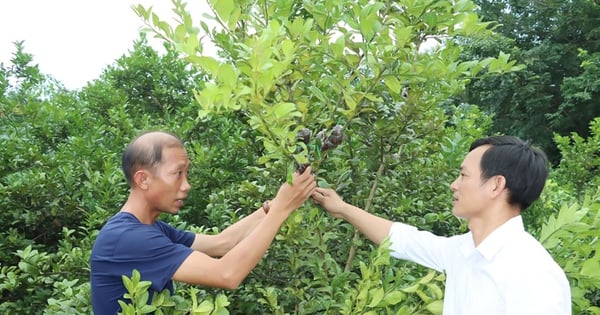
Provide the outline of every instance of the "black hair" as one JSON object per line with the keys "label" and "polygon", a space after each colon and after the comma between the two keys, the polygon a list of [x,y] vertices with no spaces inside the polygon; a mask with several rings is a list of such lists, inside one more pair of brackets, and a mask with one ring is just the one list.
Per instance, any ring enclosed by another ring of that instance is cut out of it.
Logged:
{"label": "black hair", "polygon": [[[134,186],[133,176],[139,169],[147,169],[154,171],[161,162],[164,148],[175,147],[184,147],[182,141],[174,134],[167,132],[146,131],[138,136],[128,144],[123,153],[122,158],[122,170],[130,187]],[[157,134],[147,142],[140,143],[139,138],[152,133]]]}
{"label": "black hair", "polygon": [[521,210],[525,210],[540,196],[549,173],[549,165],[547,156],[543,151],[532,146],[530,143],[513,136],[492,136],[486,138],[478,139],[471,144],[469,152],[482,145],[488,145],[492,146],[484,152],[480,164],[482,180],[486,180],[494,176],[499,175],[503,176],[506,181],[506,187],[509,192],[509,204],[514,205],[519,205]]}

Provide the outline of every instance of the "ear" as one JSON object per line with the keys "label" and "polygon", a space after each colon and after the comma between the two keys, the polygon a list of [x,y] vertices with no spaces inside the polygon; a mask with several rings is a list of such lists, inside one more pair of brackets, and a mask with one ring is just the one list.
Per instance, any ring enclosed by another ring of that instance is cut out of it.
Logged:
{"label": "ear", "polygon": [[505,191],[506,183],[506,178],[501,175],[497,175],[490,179],[492,197],[495,198],[500,195]]}
{"label": "ear", "polygon": [[148,188],[148,174],[146,170],[140,170],[136,171],[133,177],[134,182],[136,186],[143,190],[149,189]]}

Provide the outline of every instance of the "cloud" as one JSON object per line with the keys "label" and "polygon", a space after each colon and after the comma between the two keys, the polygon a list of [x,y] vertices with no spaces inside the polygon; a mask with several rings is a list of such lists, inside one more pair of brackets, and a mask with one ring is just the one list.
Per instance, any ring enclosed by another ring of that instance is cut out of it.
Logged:
{"label": "cloud", "polygon": [[[141,4],[146,7],[152,6],[155,12],[165,20],[172,22],[172,2],[165,0],[111,0],[95,1],[73,0],[21,0],[17,1],[0,1],[0,42],[0,60],[6,67],[15,51],[14,41],[24,41],[25,51],[34,55],[34,63],[38,64],[43,73],[51,75],[70,89],[77,89],[85,85],[88,81],[98,78],[104,68],[123,55],[133,46],[133,41],[139,38],[139,32],[143,25],[143,20],[136,15],[131,6]],[[195,5],[188,4],[188,9],[192,11],[193,16],[201,16],[207,5],[206,1],[197,1]]]}

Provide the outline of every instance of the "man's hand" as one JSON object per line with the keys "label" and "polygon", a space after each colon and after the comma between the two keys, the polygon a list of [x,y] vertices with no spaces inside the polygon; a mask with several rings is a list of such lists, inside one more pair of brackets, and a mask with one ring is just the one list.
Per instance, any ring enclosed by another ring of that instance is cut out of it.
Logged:
{"label": "man's hand", "polygon": [[341,198],[333,189],[317,187],[313,192],[312,197],[315,202],[320,205],[333,216],[337,218],[343,218],[342,214],[343,214],[344,209],[349,205],[341,199]]}
{"label": "man's hand", "polygon": [[368,238],[376,244],[380,244],[388,235],[393,222],[389,220],[376,216],[348,203],[344,202],[338,194],[332,189],[316,187],[312,195],[314,201],[319,204],[333,216],[345,220],[355,227]]}
{"label": "man's hand", "polygon": [[268,204],[269,209],[268,212],[269,214],[274,212],[285,213],[286,216],[299,207],[312,195],[316,186],[316,183],[312,174],[311,168],[309,165],[304,172],[301,173],[297,172],[293,176],[292,184],[285,183],[280,187],[278,192],[274,199]]}

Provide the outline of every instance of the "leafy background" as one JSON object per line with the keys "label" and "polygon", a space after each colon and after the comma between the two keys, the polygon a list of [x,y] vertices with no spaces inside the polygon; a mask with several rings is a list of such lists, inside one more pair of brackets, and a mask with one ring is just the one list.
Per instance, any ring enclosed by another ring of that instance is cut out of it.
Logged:
{"label": "leafy background", "polygon": [[[172,1],[180,20],[170,25],[141,5],[133,8],[148,27],[128,53],[105,69],[101,77],[75,92],[40,71],[23,43],[15,44],[12,65],[0,65],[0,246],[0,314],[91,314],[89,292],[89,254],[101,224],[119,209],[128,192],[120,168],[120,154],[128,141],[144,129],[173,130],[184,139],[192,161],[191,178],[193,192],[181,214],[161,218],[179,227],[215,234],[261,205],[289,175],[296,163],[312,162],[321,185],[335,187],[345,200],[384,217],[409,223],[443,236],[465,232],[466,225],[451,215],[449,186],[472,139],[501,132],[517,135],[545,149],[552,159],[552,172],[541,199],[524,213],[527,229],[546,246],[567,274],[573,293],[573,314],[600,314],[599,202],[600,198],[600,107],[597,102],[600,89],[600,8],[595,1],[398,1],[393,3],[369,1],[211,1],[211,16],[222,27],[211,29],[198,19],[200,12],[188,12],[183,1]],[[237,290],[229,291],[178,284],[176,294],[151,297],[146,292],[148,285],[135,273],[124,278],[131,302],[123,305],[123,314],[229,314],[441,314],[444,275],[404,261],[390,259],[385,245],[377,247],[360,236],[350,225],[330,217],[309,201],[288,219],[262,261]],[[314,134],[342,125],[345,140],[334,150],[322,152]],[[167,52],[161,55],[147,45],[146,35],[163,38]],[[295,135],[302,127],[312,130],[314,140],[306,146],[297,143]],[[208,40],[218,47],[218,56],[204,56],[202,46]],[[441,42],[427,51],[419,48],[427,39]]]}

